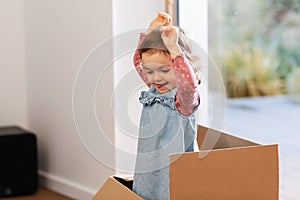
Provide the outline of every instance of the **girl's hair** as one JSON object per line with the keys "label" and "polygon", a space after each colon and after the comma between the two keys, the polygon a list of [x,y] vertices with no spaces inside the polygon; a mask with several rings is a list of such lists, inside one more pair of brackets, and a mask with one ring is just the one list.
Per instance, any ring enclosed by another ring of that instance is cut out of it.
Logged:
{"label": "girl's hair", "polygon": [[[201,63],[199,49],[198,51],[197,45],[194,41],[187,36],[185,32],[181,28],[177,27],[179,31],[178,32],[178,43],[181,49],[181,50],[192,66],[198,81],[201,82],[201,76],[200,69]],[[161,27],[159,27],[149,32],[151,33],[147,34],[140,46],[140,56],[142,59],[142,53],[146,53],[151,55],[157,53],[170,54],[170,53],[164,43],[161,36],[161,30],[160,32]]]}

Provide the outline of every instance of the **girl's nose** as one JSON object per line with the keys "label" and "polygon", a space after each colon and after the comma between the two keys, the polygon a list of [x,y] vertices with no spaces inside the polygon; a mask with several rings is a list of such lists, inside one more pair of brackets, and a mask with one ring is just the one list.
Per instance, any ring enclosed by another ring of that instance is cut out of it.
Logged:
{"label": "girl's nose", "polygon": [[155,82],[158,82],[162,80],[162,78],[160,74],[158,73],[154,73],[154,77],[153,77]]}

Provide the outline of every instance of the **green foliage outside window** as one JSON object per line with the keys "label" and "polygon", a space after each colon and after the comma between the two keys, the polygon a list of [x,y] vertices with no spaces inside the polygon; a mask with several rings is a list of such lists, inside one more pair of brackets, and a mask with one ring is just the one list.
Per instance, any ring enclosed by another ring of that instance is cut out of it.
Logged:
{"label": "green foliage outside window", "polygon": [[239,97],[258,96],[284,94],[288,92],[285,85],[288,81],[287,80],[300,66],[300,0],[246,0],[242,1],[230,0],[209,0],[209,53],[223,72],[228,97]]}

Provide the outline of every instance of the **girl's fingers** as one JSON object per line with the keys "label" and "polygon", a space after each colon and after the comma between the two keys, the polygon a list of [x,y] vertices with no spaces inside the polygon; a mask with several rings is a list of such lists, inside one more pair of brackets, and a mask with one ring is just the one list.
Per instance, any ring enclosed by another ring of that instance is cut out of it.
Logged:
{"label": "girl's fingers", "polygon": [[158,14],[158,18],[159,16],[162,20],[164,24],[165,25],[169,25],[171,23],[172,19],[170,15],[164,12],[159,12]]}
{"label": "girl's fingers", "polygon": [[159,12],[158,15],[159,16],[163,18],[171,18],[170,15],[164,12]]}

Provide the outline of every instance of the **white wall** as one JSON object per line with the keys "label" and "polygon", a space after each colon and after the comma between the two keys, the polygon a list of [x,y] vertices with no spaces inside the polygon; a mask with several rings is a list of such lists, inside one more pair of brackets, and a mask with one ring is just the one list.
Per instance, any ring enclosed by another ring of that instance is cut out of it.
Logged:
{"label": "white wall", "polygon": [[[39,168],[42,182],[52,189],[77,199],[91,199],[92,194],[96,192],[108,176],[114,173],[113,169],[108,168],[97,161],[88,153],[80,141],[76,131],[73,119],[72,106],[72,97],[73,85],[77,73],[81,64],[91,50],[99,43],[112,36],[112,2],[109,0],[92,0],[88,1],[82,0],[53,0],[49,1],[31,0],[25,2],[27,74],[28,92],[28,121],[30,130],[34,131],[38,136],[39,160]],[[112,89],[112,74],[110,74],[111,79],[106,80],[107,87],[102,93],[110,97]],[[107,125],[113,136],[113,123],[111,119],[111,113],[104,112]],[[106,152],[104,148],[102,152],[114,158],[114,152]],[[105,103],[101,102],[99,108],[107,109]],[[108,56],[113,53],[108,50],[107,53]]]}
{"label": "white wall", "polygon": [[19,125],[27,128],[26,90],[25,71],[25,56],[24,17],[23,1],[17,0],[1,0],[0,3],[0,75],[0,125]]}

